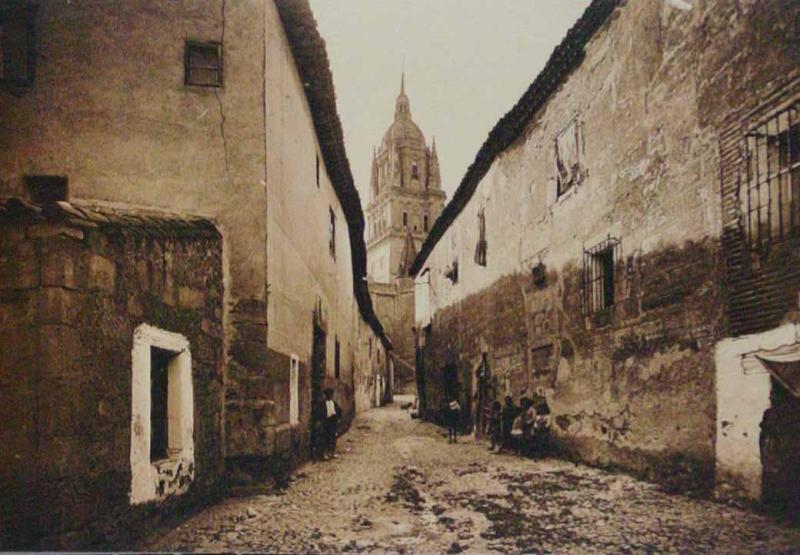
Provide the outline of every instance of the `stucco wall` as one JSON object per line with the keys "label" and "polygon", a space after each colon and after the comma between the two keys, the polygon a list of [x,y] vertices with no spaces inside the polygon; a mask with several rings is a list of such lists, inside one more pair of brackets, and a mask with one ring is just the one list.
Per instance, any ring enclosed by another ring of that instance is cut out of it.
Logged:
{"label": "stucco wall", "polygon": [[[192,231],[169,232],[161,222],[148,230],[136,222],[130,227],[89,227],[47,222],[24,224],[0,224],[0,343],[11,348],[0,349],[0,412],[2,416],[0,463],[0,544],[5,548],[50,548],[75,549],[95,545],[129,545],[157,514],[166,519],[177,506],[193,503],[216,493],[223,470],[223,410],[222,245],[218,234],[194,236]],[[161,498],[159,504],[132,505],[132,355],[135,329],[144,322],[185,337],[191,353],[193,464],[170,476],[152,477],[161,481],[165,493],[181,491],[185,496]]]}
{"label": "stucco wall", "polygon": [[[697,2],[691,11],[679,11],[660,1],[646,0],[623,4],[587,45],[584,61],[535,117],[518,140],[496,159],[465,208],[438,242],[423,268],[431,268],[430,305],[434,320],[425,362],[429,410],[435,412],[445,392],[442,370],[449,359],[457,362],[462,397],[473,393],[472,370],[486,349],[500,394],[529,395],[542,386],[549,394],[556,421],[555,432],[564,450],[586,460],[625,467],[652,478],[707,488],[713,481],[715,432],[714,342],[725,335],[724,293],[719,251],[721,231],[719,137],[722,120],[770,92],[772,75],[790,75],[797,68],[784,12],[798,10],[791,2],[755,3]],[[616,303],[606,319],[586,318],[581,307],[583,252],[609,238],[619,240],[614,269]],[[584,127],[583,182],[561,197],[557,197],[554,139],[575,117]],[[473,259],[478,236],[478,210],[485,208],[488,264],[480,267]],[[553,346],[552,370],[541,374],[533,367],[533,349],[548,345]],[[535,284],[530,270],[541,262],[546,270],[545,284]],[[454,284],[443,275],[456,258],[460,278]],[[738,55],[720,56],[718,52],[735,46]],[[762,37],[779,37],[771,46]]]}
{"label": "stucco wall", "polygon": [[[299,357],[301,370],[307,377],[310,370],[314,312],[319,306],[326,333],[326,375],[337,394],[337,399],[349,415],[353,411],[352,389],[359,335],[360,316],[353,292],[352,262],[347,223],[321,155],[303,85],[273,3],[267,3],[266,26],[269,30],[266,45],[266,98],[268,226],[269,292],[268,318],[270,327],[268,347],[278,362],[293,353]],[[288,413],[283,406],[288,404],[288,394],[274,397],[277,423],[288,422]],[[309,422],[311,400],[308,394],[300,407],[301,428]],[[329,210],[335,215],[335,257],[329,248]],[[335,379],[335,342],[337,338],[340,345],[340,379]],[[284,368],[270,368],[270,372],[288,374],[288,357]],[[321,166],[317,183],[317,157]]]}

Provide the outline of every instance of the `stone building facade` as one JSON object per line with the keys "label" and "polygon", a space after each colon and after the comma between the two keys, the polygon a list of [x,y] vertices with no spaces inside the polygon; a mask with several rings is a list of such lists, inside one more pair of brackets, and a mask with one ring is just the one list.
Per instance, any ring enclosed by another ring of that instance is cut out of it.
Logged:
{"label": "stone building facade", "polygon": [[[0,405],[13,408],[15,399],[35,400],[22,418],[37,425],[19,430],[7,423],[0,428],[5,449],[1,501],[3,515],[26,515],[25,529],[3,523],[2,546],[55,546],[109,545],[137,527],[134,515],[162,518],[175,506],[207,497],[220,489],[223,469],[239,477],[268,469],[275,457],[297,461],[307,456],[312,398],[330,386],[349,417],[376,404],[389,380],[389,343],[373,310],[367,287],[363,214],[347,161],[326,52],[307,1],[262,0],[232,3],[220,2],[0,3],[4,62],[0,85],[0,195],[4,200],[0,333],[3,339]],[[176,378],[180,394],[168,389],[168,442],[137,420],[156,394],[144,385],[155,367]],[[42,282],[63,257],[69,284]],[[12,494],[23,488],[56,496],[49,502]],[[6,346],[18,342],[28,346],[27,358],[11,358]],[[38,424],[54,418],[74,428],[50,432]],[[123,213],[124,233],[106,221],[108,212]],[[37,233],[52,218],[62,227],[43,238]],[[150,456],[139,434],[167,450]],[[173,220],[191,222],[173,238]],[[78,322],[48,321],[53,310],[55,318],[83,318]],[[21,464],[31,458],[40,462],[23,471]],[[51,404],[59,404],[59,415],[47,413]],[[75,374],[67,389],[55,388]],[[82,526],[96,515],[98,526]]]}
{"label": "stone building facade", "polygon": [[[488,401],[545,393],[553,411],[555,441],[562,454],[596,464],[617,467],[676,487],[760,499],[759,429],[776,379],[762,364],[754,377],[740,361],[760,349],[792,366],[791,346],[775,355],[778,346],[796,345],[794,328],[779,328],[780,338],[753,340],[743,350],[740,335],[771,329],[796,315],[800,280],[794,270],[798,219],[787,216],[797,209],[797,173],[790,143],[797,129],[799,6],[791,1],[731,3],[720,0],[694,1],[688,10],[660,0],[629,2],[594,0],[514,108],[498,122],[423,246],[411,269],[417,280],[417,367],[424,413],[433,420],[448,396],[459,396],[480,428]],[[753,251],[742,247],[743,195],[739,146],[760,124],[760,117],[781,119],[758,139],[773,146],[771,171],[784,177],[770,181],[785,213],[763,225],[769,231],[783,222],[783,233],[773,233],[773,249],[753,263]],[[796,430],[784,426],[779,467],[797,469]],[[781,395],[793,399],[792,378],[785,378]]]}
{"label": "stone building facade", "polygon": [[373,154],[370,183],[370,199],[367,209],[367,226],[365,239],[367,244],[369,287],[376,312],[393,343],[393,353],[396,363],[395,388],[399,392],[413,393],[415,389],[413,368],[414,347],[411,332],[413,324],[414,282],[408,275],[408,271],[420,245],[424,242],[433,223],[442,211],[446,195],[441,189],[441,177],[435,141],[428,147],[423,133],[412,119],[409,99],[405,91],[405,77],[403,73],[400,93],[396,100],[394,119]]}

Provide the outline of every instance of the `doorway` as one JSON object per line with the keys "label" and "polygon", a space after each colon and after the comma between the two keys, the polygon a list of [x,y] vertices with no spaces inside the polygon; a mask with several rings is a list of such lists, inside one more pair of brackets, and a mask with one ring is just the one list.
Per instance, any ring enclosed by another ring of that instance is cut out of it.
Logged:
{"label": "doorway", "polygon": [[771,377],[770,408],[765,411],[761,424],[760,444],[762,468],[762,498],[764,502],[779,511],[788,513],[800,510],[800,400],[796,397],[778,380]]}

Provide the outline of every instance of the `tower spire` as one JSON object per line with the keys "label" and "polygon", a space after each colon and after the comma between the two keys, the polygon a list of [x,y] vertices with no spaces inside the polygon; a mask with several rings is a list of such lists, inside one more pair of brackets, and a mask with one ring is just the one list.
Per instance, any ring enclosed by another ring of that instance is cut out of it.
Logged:
{"label": "tower spire", "polygon": [[404,79],[404,67],[401,73],[401,89],[400,94],[403,95],[405,94]]}

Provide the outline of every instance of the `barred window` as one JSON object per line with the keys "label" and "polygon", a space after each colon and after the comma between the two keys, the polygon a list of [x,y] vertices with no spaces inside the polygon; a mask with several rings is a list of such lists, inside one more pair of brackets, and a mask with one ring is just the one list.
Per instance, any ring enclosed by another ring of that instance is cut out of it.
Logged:
{"label": "barred window", "polygon": [[187,41],[185,51],[185,84],[198,86],[221,87],[223,83],[222,52],[222,45],[217,42],[209,42]]}
{"label": "barred window", "polygon": [[585,251],[583,258],[583,306],[584,314],[591,315],[605,310],[613,306],[615,302],[615,274],[614,270],[620,243],[618,239],[609,238],[604,241]]}
{"label": "barred window", "polygon": [[740,199],[744,227],[750,244],[755,247],[765,247],[797,235],[800,228],[800,120],[798,116],[799,104],[795,104],[761,121],[747,131],[742,142],[742,164],[739,175]]}

